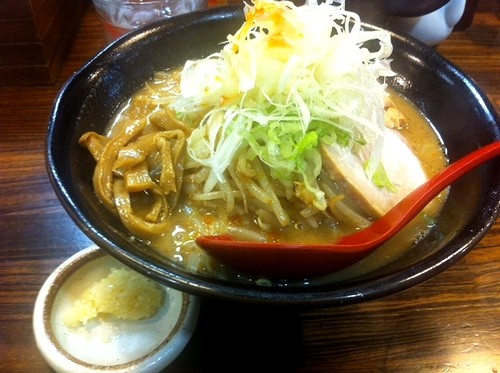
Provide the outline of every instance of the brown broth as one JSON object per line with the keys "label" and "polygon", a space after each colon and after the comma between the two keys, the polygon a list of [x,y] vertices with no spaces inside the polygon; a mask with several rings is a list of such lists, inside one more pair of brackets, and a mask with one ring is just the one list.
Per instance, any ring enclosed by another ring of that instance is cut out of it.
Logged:
{"label": "brown broth", "polygon": [[[159,237],[150,238],[151,247],[190,271],[222,277],[233,276],[223,265],[208,257],[195,243],[195,238],[200,235],[223,233],[230,224],[243,225],[247,224],[252,230],[255,226],[251,218],[244,215],[227,216],[225,205],[206,207],[200,203],[191,201],[183,194],[171,216],[171,228]],[[390,92],[393,102],[406,118],[408,125],[399,130],[419,159],[427,175],[431,177],[441,170],[447,163],[442,144],[433,127],[411,102],[395,92]],[[443,193],[428,206],[425,212],[421,214],[399,234],[367,259],[352,268],[334,275],[337,279],[344,279],[374,270],[402,255],[417,241],[423,237],[429,228],[429,222],[436,218],[447,194]],[[141,118],[159,109],[156,104],[151,104],[152,98],[167,97],[166,103],[170,94],[164,94],[172,88],[172,79],[167,73],[158,73],[155,78],[133,96],[111,123],[108,135],[112,136],[122,123],[130,119]],[[326,219],[318,228],[310,228],[300,224],[294,224],[267,236],[277,240],[297,242],[333,242],[340,236],[351,232],[353,228]]]}

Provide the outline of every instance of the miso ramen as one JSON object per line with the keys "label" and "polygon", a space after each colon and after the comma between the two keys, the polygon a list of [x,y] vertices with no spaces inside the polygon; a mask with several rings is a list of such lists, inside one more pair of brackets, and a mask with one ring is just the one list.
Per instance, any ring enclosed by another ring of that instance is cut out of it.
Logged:
{"label": "miso ramen", "polygon": [[[80,140],[97,161],[93,181],[97,197],[111,211],[117,214],[131,234],[150,243],[151,247],[190,271],[224,277],[231,271],[208,255],[194,243],[197,236],[229,234],[240,240],[251,241],[317,243],[334,242],[341,236],[367,226],[420,184],[440,171],[447,164],[442,145],[432,126],[413,104],[386,87],[384,78],[393,74],[385,63],[389,42],[385,33],[365,35],[365,41],[375,37],[381,42],[381,51],[365,52],[358,34],[347,48],[346,39],[356,32],[334,22],[324,37],[329,41],[336,36],[343,37],[332,49],[351,48],[360,54],[361,63],[341,67],[332,73],[330,69],[341,62],[327,53],[318,60],[305,62],[306,50],[299,59],[295,42],[307,35],[308,28],[299,7],[287,2],[256,1],[254,6],[247,6],[247,20],[220,53],[171,70],[158,72],[116,113],[106,134],[85,133]],[[397,238],[397,249],[391,255],[396,257],[423,236],[438,213],[445,197],[443,193]],[[330,5],[336,17],[355,17],[350,13]],[[236,67],[253,59],[256,64],[239,71]],[[304,23],[304,32],[295,36],[300,22]],[[281,39],[284,30],[290,31],[285,41]],[[315,4],[303,6],[321,8]]]}

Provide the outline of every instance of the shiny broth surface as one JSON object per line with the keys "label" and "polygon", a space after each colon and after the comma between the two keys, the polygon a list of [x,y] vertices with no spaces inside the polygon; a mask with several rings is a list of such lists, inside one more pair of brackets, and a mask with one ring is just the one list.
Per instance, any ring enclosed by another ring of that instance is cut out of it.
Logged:
{"label": "shiny broth surface", "polygon": [[[355,221],[344,221],[328,214],[309,213],[304,209],[293,209],[293,202],[281,197],[284,207],[289,213],[291,222],[288,226],[273,225],[272,218],[267,222],[267,214],[264,210],[259,216],[252,211],[263,210],[259,203],[235,201],[235,207],[228,213],[228,202],[219,198],[200,200],[192,197],[197,188],[195,180],[202,174],[198,167],[189,165],[189,160],[184,160],[182,186],[168,215],[168,223],[160,234],[139,234],[132,232],[135,236],[148,242],[152,248],[190,271],[223,278],[236,276],[240,279],[253,281],[253,277],[235,273],[229,268],[209,257],[195,243],[195,238],[200,235],[219,234],[229,232],[236,232],[244,239],[259,239],[263,236],[267,240],[310,243],[315,242],[333,242],[339,237],[360,228]],[[132,122],[148,120],[143,130],[144,134],[153,134],[160,129],[156,124],[163,120],[165,109],[178,92],[179,70],[156,73],[154,78],[134,94],[113,119],[109,125],[108,138],[115,136]],[[442,169],[447,163],[442,144],[433,127],[412,103],[394,91],[390,91],[390,97],[396,108],[403,114],[407,123],[398,130],[420,161],[427,176],[431,177]],[[430,204],[427,209],[399,234],[360,264],[334,275],[340,280],[376,269],[401,255],[416,242],[423,238],[432,225],[446,197],[445,192]],[[138,194],[131,197],[133,208],[137,213],[147,215],[152,208],[149,194]],[[369,222],[372,218],[365,216],[354,207],[354,213]],[[203,118],[201,113],[198,117],[190,119],[191,123],[187,128]],[[335,182],[330,186],[341,196],[342,192]],[[180,128],[189,134],[189,129]],[[350,205],[355,205],[355,201],[350,201]],[[266,228],[262,233],[261,225]],[[259,177],[258,169],[255,178]],[[281,192],[278,187],[278,197]]]}

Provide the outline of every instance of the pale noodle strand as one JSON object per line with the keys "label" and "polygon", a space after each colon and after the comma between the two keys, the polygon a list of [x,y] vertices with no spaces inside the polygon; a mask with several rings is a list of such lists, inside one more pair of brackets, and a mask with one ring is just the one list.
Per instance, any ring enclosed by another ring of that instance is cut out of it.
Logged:
{"label": "pale noodle strand", "polygon": [[315,215],[321,211],[316,208],[317,207],[311,206],[307,206],[300,211],[300,215],[305,218],[309,218]]}
{"label": "pale noodle strand", "polygon": [[229,226],[228,229],[228,233],[229,233],[237,239],[244,241],[250,241],[265,242],[266,240],[266,236],[257,232],[253,230],[240,227],[235,227]]}
{"label": "pale noodle strand", "polygon": [[248,202],[246,193],[244,191],[244,185],[241,179],[238,175],[238,172],[232,164],[228,167],[228,169],[229,173],[231,177],[231,178],[235,184],[237,189],[241,194],[243,202],[244,211],[248,213]]}
{"label": "pale noodle strand", "polygon": [[194,201],[207,201],[219,199],[224,199],[225,193],[222,191],[212,191],[214,192],[202,193],[194,193],[189,197]]}
{"label": "pale noodle strand", "polygon": [[308,216],[310,217],[306,217],[305,220],[306,223],[313,228],[317,228],[319,227],[319,223],[318,222],[313,216]]}
{"label": "pale noodle strand", "polygon": [[367,226],[371,224],[370,220],[366,219],[366,218],[359,214],[351,208],[343,201],[343,197],[339,196],[341,197],[330,199],[328,202],[328,206],[333,215],[343,222],[354,226],[362,228]]}
{"label": "pale noodle strand", "polygon": [[233,191],[229,183],[219,183],[219,187],[224,194],[224,198],[226,202],[226,211],[229,213],[234,210],[235,204],[235,200],[234,196]]}
{"label": "pale noodle strand", "polygon": [[347,224],[352,225],[359,227],[364,227],[369,226],[371,222],[360,214],[356,212],[353,208],[349,207],[347,203],[344,202],[344,195],[335,193],[331,185],[332,184],[325,180],[320,180],[319,184],[321,188],[325,193],[328,203],[328,207],[332,214],[340,221]]}
{"label": "pale noodle strand", "polygon": [[197,184],[203,184],[206,180],[208,177],[210,173],[210,169],[204,167],[199,169],[201,170],[199,171],[194,174],[193,175],[193,182]]}
{"label": "pale noodle strand", "polygon": [[273,211],[270,211],[267,209],[260,208],[255,211],[258,221],[259,225],[262,229],[266,231],[270,231],[272,228],[277,229],[281,226],[280,225]]}
{"label": "pale noodle strand", "polygon": [[271,197],[272,197],[271,204],[270,204],[279,221],[282,226],[286,226],[290,225],[290,220],[288,216],[282,206],[277,196],[274,191],[274,189],[265,172],[261,164],[256,162],[257,179],[261,188],[264,190],[268,190]]}
{"label": "pale noodle strand", "polygon": [[273,196],[269,193],[268,193],[257,185],[253,179],[248,179],[245,184],[246,188],[250,195],[257,199],[265,204],[270,205],[272,204]]}
{"label": "pale noodle strand", "polygon": [[257,218],[257,223],[258,225],[262,230],[266,232],[270,232],[272,228],[272,225],[265,222],[263,220],[259,215]]}
{"label": "pale noodle strand", "polygon": [[256,172],[250,165],[246,157],[241,155],[237,158],[237,161],[236,166],[238,171],[243,175],[248,177],[252,177],[256,176]]}

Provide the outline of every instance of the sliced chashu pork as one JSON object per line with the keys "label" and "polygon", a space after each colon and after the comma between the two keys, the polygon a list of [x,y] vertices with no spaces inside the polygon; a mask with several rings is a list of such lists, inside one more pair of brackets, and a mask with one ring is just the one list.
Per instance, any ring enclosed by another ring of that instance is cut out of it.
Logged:
{"label": "sliced chashu pork", "polygon": [[386,136],[383,149],[382,160],[387,176],[397,191],[393,193],[386,188],[379,188],[368,178],[364,170],[363,163],[359,156],[355,155],[345,148],[335,144],[331,145],[322,145],[321,149],[324,167],[333,179],[340,182],[346,195],[352,199],[366,213],[375,218],[383,216],[390,209],[411,192],[426,181],[427,177],[418,159],[406,143],[396,131],[386,128]]}

